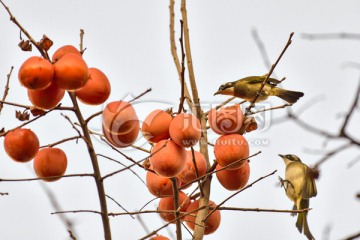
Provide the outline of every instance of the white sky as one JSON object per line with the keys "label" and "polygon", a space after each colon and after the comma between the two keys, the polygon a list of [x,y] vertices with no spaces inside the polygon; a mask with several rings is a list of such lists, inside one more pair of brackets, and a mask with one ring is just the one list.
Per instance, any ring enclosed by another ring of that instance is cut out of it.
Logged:
{"label": "white sky", "polygon": [[[359,79],[358,70],[340,67],[347,61],[359,62],[359,41],[349,40],[308,41],[301,38],[300,33],[358,32],[360,1],[279,1],[235,1],[196,0],[188,2],[189,25],[195,71],[201,102],[209,106],[228,98],[212,95],[222,83],[251,75],[261,75],[269,72],[251,35],[251,29],[256,28],[267,50],[271,63],[275,61],[287,40],[290,32],[295,32],[292,44],[275,70],[277,76],[287,78],[283,86],[289,89],[302,91],[306,94],[292,109],[301,109],[315,97],[323,96],[324,101],[313,103],[301,118],[330,132],[336,132],[342,119],[338,117],[347,110],[354,97]],[[177,74],[170,54],[168,1],[125,0],[115,1],[75,0],[51,1],[39,0],[29,1],[14,0],[6,2],[15,16],[34,38],[40,40],[44,33],[55,42],[50,54],[65,43],[77,46],[79,39],[79,29],[84,28],[86,50],[84,57],[90,67],[98,67],[106,73],[112,83],[112,93],[109,101],[136,95],[151,87],[152,91],[135,106],[141,120],[155,108],[171,106],[177,107],[180,91]],[[343,142],[337,141],[324,146],[324,139],[302,129],[290,122],[275,125],[273,119],[284,114],[286,110],[277,110],[266,116],[270,127],[266,130],[254,132],[245,136],[252,142],[262,141],[268,144],[261,146],[251,145],[251,154],[261,150],[262,154],[251,160],[250,182],[277,169],[275,175],[255,185],[229,201],[225,206],[282,209],[292,209],[292,204],[278,186],[277,176],[284,176],[284,165],[277,153],[295,153],[306,163],[313,164],[322,157],[305,150],[330,150]],[[323,165],[321,169],[321,177],[317,183],[319,195],[310,201],[309,225],[316,239],[339,239],[359,231],[359,203],[354,196],[359,190],[359,164],[349,168],[347,164],[359,155],[359,150],[351,149],[340,154]],[[49,214],[54,211],[39,182],[6,183],[0,182],[0,192],[8,192],[9,196],[0,196],[0,225],[1,239],[45,239],[61,240],[69,238],[65,228],[56,216]],[[296,219],[287,214],[239,212],[223,212],[221,225],[218,231],[204,239],[305,239],[295,227]],[[24,60],[38,52],[24,53],[18,48],[19,30],[10,20],[4,8],[0,8],[0,89],[1,95],[10,66],[14,66],[8,101],[29,104],[25,89],[20,86],[17,80],[17,71]],[[64,210],[85,209],[99,209],[95,185],[92,180],[85,178],[72,178],[48,184]],[[146,188],[134,174],[126,172],[106,181],[106,191],[129,211],[137,210],[152,199]],[[76,134],[59,112],[55,112],[30,126],[38,135],[42,145]],[[92,214],[68,214],[74,223],[78,239],[102,239],[102,228],[99,216]],[[69,161],[67,173],[90,173],[91,167],[84,144],[67,143],[59,146],[67,152]],[[113,239],[137,239],[147,234],[138,221],[126,216],[111,218]],[[0,147],[0,178],[25,178],[34,176],[31,163],[19,164],[10,160]],[[14,117],[14,108],[5,106],[0,117],[0,127],[12,128],[20,124]],[[222,189],[214,177],[211,199],[219,203],[231,193]],[[144,215],[142,219],[151,231],[163,225],[157,215]],[[103,174],[116,170],[120,166],[99,158]],[[129,163],[97,142],[96,147],[99,153],[108,154],[127,164]],[[81,106],[86,117],[102,108]],[[126,154],[140,160],[145,155],[134,150],[125,150]],[[358,138],[360,127],[352,123],[350,133]],[[109,212],[123,211],[109,200]],[[272,98],[269,103],[273,106],[283,104],[280,100]],[[90,125],[95,129],[99,128],[98,118]],[[331,230],[328,238],[323,234],[330,225]],[[156,207],[156,203],[148,205],[148,210]],[[145,173],[140,170],[139,175],[145,180]],[[184,239],[191,238],[184,229]],[[209,138],[213,140],[218,136],[210,133]],[[62,104],[70,104],[67,96]],[[165,229],[159,233],[170,236]],[[352,122],[359,120],[359,112]],[[174,232],[173,226],[168,230]]]}

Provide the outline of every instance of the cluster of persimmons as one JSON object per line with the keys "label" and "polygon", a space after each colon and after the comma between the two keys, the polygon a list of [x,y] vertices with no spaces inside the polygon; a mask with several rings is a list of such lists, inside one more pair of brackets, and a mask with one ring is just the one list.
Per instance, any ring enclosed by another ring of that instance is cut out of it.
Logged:
{"label": "cluster of persimmons", "polygon": [[[37,56],[32,56],[25,61],[19,69],[18,76],[20,82],[27,90],[29,99],[36,109],[48,110],[56,107],[62,99],[66,91],[74,91],[78,99],[86,104],[95,105],[103,103],[108,99],[111,89],[109,81],[104,73],[96,68],[89,68],[83,58],[79,50],[70,45],[65,45],[53,53],[51,61],[47,59]],[[4,148],[9,157],[18,162],[27,162],[34,159],[33,167],[38,177],[44,178],[45,181],[53,181],[57,180],[65,173],[67,166],[67,157],[64,151],[59,148],[49,147],[40,148],[39,140],[37,136],[32,130],[24,128],[17,128],[5,134],[4,144]]]}
{"label": "cluster of persimmons", "polygon": [[[199,200],[191,199],[182,189],[196,182],[200,181],[209,174],[209,166],[203,154],[191,148],[199,143],[202,132],[207,130],[201,128],[200,122],[194,114],[185,112],[174,114],[168,111],[158,109],[151,112],[144,120],[141,126],[137,114],[130,102],[119,100],[107,103],[102,113],[102,128],[103,134],[107,141],[115,147],[122,148],[131,146],[137,139],[140,131],[143,136],[152,146],[147,169],[146,181],[149,192],[153,195],[160,198],[158,209],[162,218],[168,222],[175,222],[176,216],[172,211],[179,210],[181,218],[190,229],[194,230]],[[104,73],[96,68],[89,68],[83,58],[81,53],[73,46],[67,45],[58,49],[52,56],[51,60],[35,56],[31,57],[24,62],[19,70],[18,77],[22,85],[27,88],[29,99],[36,109],[48,110],[57,107],[64,96],[65,91],[74,92],[77,98],[85,104],[94,105],[102,104],[108,99],[111,89],[109,81]],[[249,147],[247,141],[242,135],[245,117],[238,103],[232,106],[223,107],[218,110],[214,108],[208,112],[208,124],[212,131],[220,135],[214,145],[214,153],[217,163],[215,171],[217,179],[224,188],[231,191],[242,189],[247,183],[250,173],[250,169],[248,161],[249,153]],[[34,167],[35,173],[46,181],[55,181],[66,172],[67,158],[63,150],[55,147],[40,147],[39,141],[35,133],[29,129],[17,128],[6,133],[4,141],[4,147],[7,154],[14,160],[20,162],[27,162],[34,159]],[[221,218],[220,211],[216,209],[206,220],[205,234],[213,233],[219,227]],[[177,192],[179,209],[174,209],[174,188]],[[211,199],[209,203],[213,209],[216,205]],[[253,130],[248,127],[245,131]]]}
{"label": "cluster of persimmons", "polygon": [[[175,223],[176,216],[172,211],[178,210],[184,216],[180,218],[194,231],[197,211],[199,207],[199,200],[193,200],[181,190],[202,179],[208,174],[209,167],[203,154],[191,148],[197,144],[201,138],[202,130],[198,118],[191,113],[179,113],[174,116],[168,111],[157,109],[151,112],[144,120],[141,129],[142,135],[152,146],[148,169],[146,177],[146,181],[149,192],[160,199],[158,206],[161,218],[167,222]],[[208,122],[211,129],[220,136],[214,144],[214,153],[217,161],[216,176],[222,186],[228,190],[238,190],[243,188],[248,182],[250,171],[248,160],[249,154],[249,147],[246,139],[240,133],[244,128],[243,124],[245,118],[239,104],[223,108],[219,110],[211,109],[208,115]],[[108,104],[103,113],[103,126],[104,134],[109,142],[118,147],[124,147],[129,146],[136,140],[137,132],[140,128],[138,119],[134,108],[127,102],[121,101]],[[221,220],[220,211],[216,209],[205,221],[205,234],[210,234],[218,229]],[[178,203],[174,204],[174,189],[178,189]],[[253,131],[254,125],[248,126],[245,131]],[[211,199],[209,203],[212,208],[217,206]],[[178,187],[174,188],[174,179]],[[174,209],[175,205],[180,209]]]}

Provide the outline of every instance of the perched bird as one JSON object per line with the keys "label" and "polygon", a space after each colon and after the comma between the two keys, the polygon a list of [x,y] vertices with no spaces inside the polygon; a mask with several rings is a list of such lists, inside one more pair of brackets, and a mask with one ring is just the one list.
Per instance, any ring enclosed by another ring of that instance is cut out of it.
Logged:
{"label": "perched bird", "polygon": [[[301,161],[297,156],[288,154],[289,155],[282,155],[278,154],[284,161],[286,165],[285,176],[285,181],[279,177],[280,180],[285,189],[286,194],[290,200],[294,202],[293,210],[300,210],[304,209],[309,208],[309,198],[317,196],[317,191],[314,177],[313,170],[303,163]],[[306,236],[309,240],[315,239],[311,233],[308,225],[307,218],[307,212],[298,213],[298,217],[297,219],[296,226],[301,234],[302,230]]]}
{"label": "perched bird", "polygon": [[[247,101],[252,102],[256,96],[266,76],[250,76],[238,80],[233,82],[229,82],[222,85],[214,95],[220,94],[225,95],[229,95],[241,98]],[[295,103],[298,99],[305,94],[301,92],[287,90],[277,87],[277,86],[281,81],[273,78],[269,78],[263,88],[258,97],[256,102],[260,102],[266,100],[270,96],[276,96],[286,101],[291,104]]]}

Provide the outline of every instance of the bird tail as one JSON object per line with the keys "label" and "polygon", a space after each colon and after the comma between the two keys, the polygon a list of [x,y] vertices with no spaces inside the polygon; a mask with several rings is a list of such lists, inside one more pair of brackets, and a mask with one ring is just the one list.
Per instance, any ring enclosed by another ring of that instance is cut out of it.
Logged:
{"label": "bird tail", "polygon": [[300,98],[305,95],[303,94],[305,93],[294,91],[278,88],[274,88],[275,92],[274,92],[276,96],[286,101],[291,104],[293,104],[297,102],[299,98]]}
{"label": "bird tail", "polygon": [[[304,235],[310,240],[315,240],[315,239],[310,231],[307,220],[307,212],[303,212],[298,214],[297,223],[296,221],[296,226],[300,232],[304,231]],[[309,200],[307,199],[302,199],[300,203],[300,209],[305,209],[309,207]]]}

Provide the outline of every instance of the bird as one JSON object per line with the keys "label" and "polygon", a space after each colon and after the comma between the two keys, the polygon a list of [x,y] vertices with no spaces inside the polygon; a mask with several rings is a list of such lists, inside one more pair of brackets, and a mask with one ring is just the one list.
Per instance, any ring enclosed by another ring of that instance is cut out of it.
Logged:
{"label": "bird", "polygon": [[[301,161],[300,158],[295,155],[291,154],[284,155],[278,154],[284,161],[286,165],[285,175],[285,179],[281,179],[279,176],[281,183],[285,190],[287,196],[294,204],[293,210],[300,210],[304,209],[309,208],[309,199],[317,195],[317,190],[313,170]],[[310,240],[314,240],[315,239],[310,231],[307,220],[307,212],[302,212],[298,214],[296,225],[301,234],[303,230],[303,234]],[[297,215],[295,213],[291,215]]]}
{"label": "bird", "polygon": [[[221,85],[214,95],[220,94],[224,95],[228,95],[241,98],[247,101],[252,102],[255,98],[263,83],[267,76],[250,76],[238,80],[233,82],[228,82]],[[268,78],[256,101],[256,102],[260,102],[266,100],[270,96],[276,96],[284,100],[290,104],[296,103],[304,94],[303,92],[293,91],[284,89],[276,86],[282,81],[273,78]]]}

